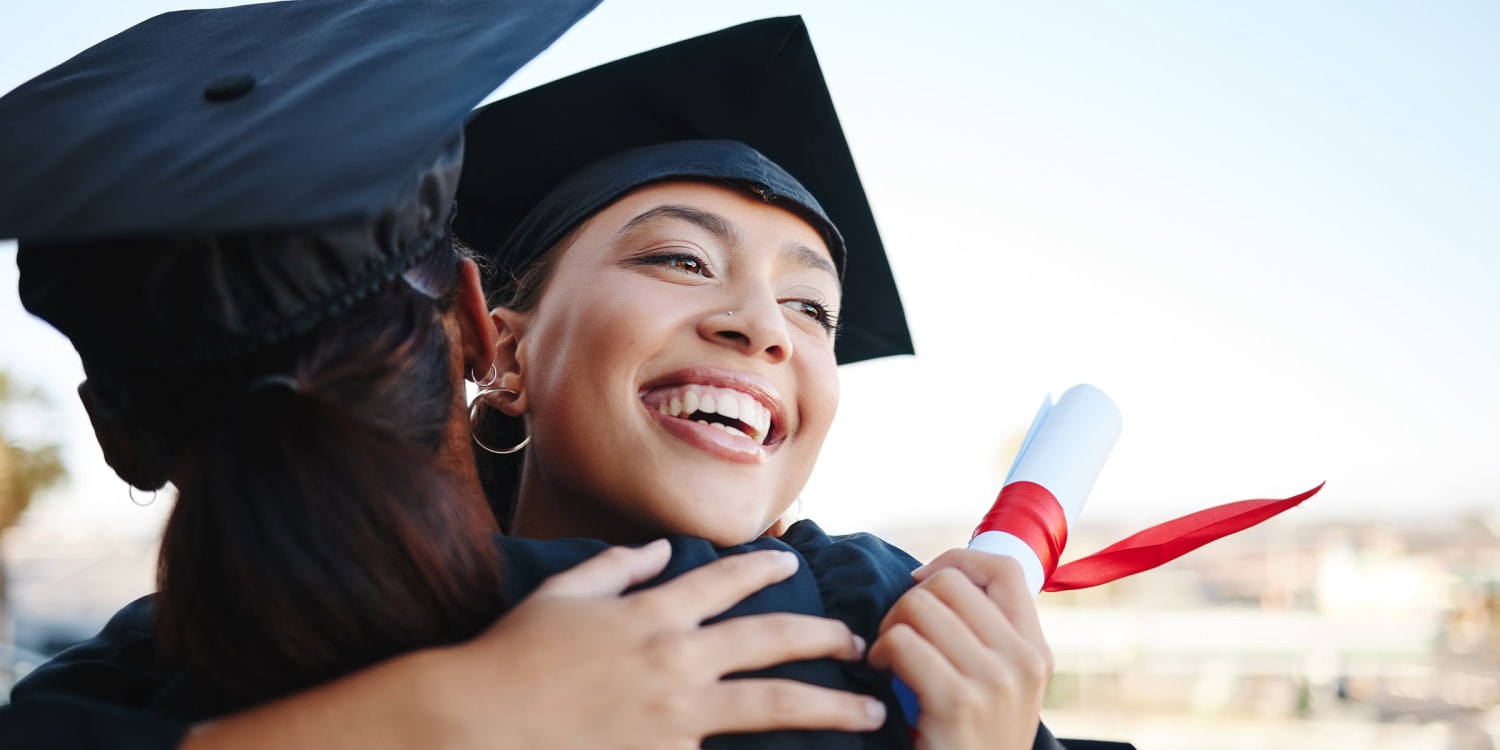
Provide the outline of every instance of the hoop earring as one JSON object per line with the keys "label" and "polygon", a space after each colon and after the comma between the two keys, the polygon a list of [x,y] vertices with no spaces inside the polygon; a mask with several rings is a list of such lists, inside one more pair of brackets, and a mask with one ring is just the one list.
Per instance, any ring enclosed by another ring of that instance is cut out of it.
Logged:
{"label": "hoop earring", "polygon": [[516,453],[523,449],[528,445],[531,438],[529,434],[522,440],[514,446],[507,449],[495,449],[484,443],[477,435],[476,429],[481,407],[485,406],[481,398],[488,393],[496,391],[518,396],[518,392],[508,389],[498,388],[482,391],[470,402],[469,420],[471,428],[471,439],[481,448],[493,454],[502,455],[508,455]]}
{"label": "hoop earring", "polygon": [[128,492],[131,502],[139,507],[147,507],[153,504],[157,496],[158,490],[153,490],[149,499],[144,502],[139,501],[136,496],[137,488],[127,483]]}
{"label": "hoop earring", "polygon": [[485,380],[480,381],[472,366],[470,373],[470,379],[480,388],[486,388],[494,384],[498,378],[498,372],[493,360],[490,364],[488,376]]}

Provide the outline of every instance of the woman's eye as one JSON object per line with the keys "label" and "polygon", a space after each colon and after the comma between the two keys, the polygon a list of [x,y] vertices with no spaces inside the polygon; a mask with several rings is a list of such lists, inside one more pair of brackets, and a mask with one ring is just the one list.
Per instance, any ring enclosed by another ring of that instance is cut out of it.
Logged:
{"label": "woman's eye", "polygon": [[670,259],[671,265],[678,270],[695,274],[703,274],[703,264],[698,259],[688,256],[675,256]]}
{"label": "woman's eye", "polygon": [[706,261],[696,255],[678,252],[670,252],[661,254],[647,255],[637,259],[632,262],[639,265],[663,267],[686,273],[700,276],[711,277],[712,275]]}
{"label": "woman's eye", "polygon": [[815,321],[822,327],[830,332],[834,330],[836,326],[832,315],[824,305],[818,302],[809,300],[794,299],[785,301],[785,305]]}

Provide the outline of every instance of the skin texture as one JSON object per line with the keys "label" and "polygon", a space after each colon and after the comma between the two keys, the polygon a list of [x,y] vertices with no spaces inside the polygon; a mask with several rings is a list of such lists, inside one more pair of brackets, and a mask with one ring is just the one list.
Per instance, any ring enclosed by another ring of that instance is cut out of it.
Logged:
{"label": "skin texture", "polygon": [[[703,183],[668,182],[639,189],[592,217],[562,253],[535,309],[523,314],[498,307],[493,313],[501,337],[496,359],[501,386],[521,395],[497,395],[493,405],[513,416],[525,415],[532,440],[526,454],[514,532],[534,539],[581,535],[613,542],[640,542],[670,533],[700,536],[721,545],[740,544],[761,534],[789,507],[809,477],[836,410],[838,391],[833,334],[818,320],[819,306],[835,317],[841,293],[831,258],[819,235],[801,219],[745,192]],[[714,384],[756,395],[778,415],[770,446],[727,443],[714,428],[662,417],[641,398],[652,388],[689,383]]]}

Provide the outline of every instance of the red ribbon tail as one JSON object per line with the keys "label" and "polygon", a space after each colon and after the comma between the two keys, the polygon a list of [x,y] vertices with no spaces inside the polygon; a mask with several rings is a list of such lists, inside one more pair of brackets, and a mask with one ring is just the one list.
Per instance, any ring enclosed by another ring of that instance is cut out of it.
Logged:
{"label": "red ribbon tail", "polygon": [[1275,500],[1247,500],[1211,507],[1146,529],[1088,556],[1059,566],[1043,586],[1043,591],[1062,591],[1092,587],[1157,567],[1222,537],[1244,530],[1298,505],[1321,490],[1324,485],[1320,485],[1290,498]]}

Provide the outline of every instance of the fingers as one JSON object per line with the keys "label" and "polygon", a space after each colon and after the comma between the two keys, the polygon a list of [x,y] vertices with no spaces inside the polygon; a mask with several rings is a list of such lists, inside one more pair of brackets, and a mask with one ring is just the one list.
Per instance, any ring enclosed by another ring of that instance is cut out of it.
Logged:
{"label": "fingers", "polygon": [[720,682],[701,694],[692,709],[702,722],[701,730],[704,735],[782,729],[818,729],[860,732],[871,731],[883,725],[886,712],[883,702],[869,696],[829,689],[784,679],[737,679]]}
{"label": "fingers", "polygon": [[662,571],[670,558],[670,544],[663,538],[638,548],[611,547],[570,569],[549,578],[533,593],[532,598],[584,598],[618,596],[631,586],[648,580]]}
{"label": "fingers", "polygon": [[928,577],[888,614],[883,624],[887,626],[897,621],[906,621],[919,631],[932,637],[945,633],[954,636],[961,632],[969,632],[986,648],[997,649],[1024,637],[1006,615],[985,592],[957,570],[947,569]]}
{"label": "fingers", "polygon": [[971,677],[981,675],[998,668],[995,651],[1009,651],[1021,642],[1015,631],[1000,613],[973,584],[956,575],[947,580],[955,580],[957,585],[939,594],[930,581],[906,594],[893,608],[886,621],[888,628],[900,624],[912,629],[926,642],[931,644],[960,672]]}
{"label": "fingers", "polygon": [[678,613],[693,624],[721,613],[753,593],[771,584],[785,579],[795,573],[799,563],[796,555],[783,551],[757,551],[725,557],[690,571],[664,584],[631,595],[632,605],[651,613]]}
{"label": "fingers", "polygon": [[844,661],[856,661],[864,657],[865,643],[840,621],[823,617],[782,613],[738,617],[703,628],[697,636],[694,648],[701,651],[703,662],[714,664],[724,674],[760,669],[781,663],[819,658],[832,658]]}
{"label": "fingers", "polygon": [[935,646],[920,635],[910,626],[903,623],[895,625],[881,635],[870,649],[869,662],[875,668],[892,672],[905,681],[920,698],[925,706],[952,701],[950,687],[961,683],[961,677],[953,663]]}
{"label": "fingers", "polygon": [[1006,620],[1027,640],[1039,642],[1045,640],[1033,598],[1028,591],[1024,575],[1019,564],[1009,558],[973,550],[956,549],[947,551],[930,563],[914,571],[913,578],[921,585],[944,570],[956,570],[982,589],[991,602],[998,607]]}
{"label": "fingers", "polygon": [[899,600],[881,624],[881,636],[870,650],[871,665],[895,670],[924,700],[957,701],[960,706],[981,695],[1029,696],[1030,686],[1044,686],[1053,662],[1020,567],[1012,560],[983,553],[960,550],[947,553],[913,575],[920,583]]}

